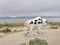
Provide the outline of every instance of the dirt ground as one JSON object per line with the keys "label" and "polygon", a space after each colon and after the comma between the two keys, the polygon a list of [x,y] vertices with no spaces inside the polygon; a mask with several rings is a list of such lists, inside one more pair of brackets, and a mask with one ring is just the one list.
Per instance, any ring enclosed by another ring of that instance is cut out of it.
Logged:
{"label": "dirt ground", "polygon": [[[27,45],[28,45],[29,40],[34,38],[36,37],[26,37],[24,36],[24,32],[19,32],[15,33],[7,35],[2,35],[4,36],[0,38],[0,45],[21,45],[21,43],[27,43]],[[35,36],[38,38],[47,40],[48,44],[49,45],[60,45],[60,29],[42,29],[44,30],[40,30],[44,33],[39,36]]]}

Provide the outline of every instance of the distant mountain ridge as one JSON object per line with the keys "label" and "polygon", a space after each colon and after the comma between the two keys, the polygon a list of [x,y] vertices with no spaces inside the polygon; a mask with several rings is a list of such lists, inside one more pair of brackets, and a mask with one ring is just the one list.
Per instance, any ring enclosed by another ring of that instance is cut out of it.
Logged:
{"label": "distant mountain ridge", "polygon": [[[25,18],[34,18],[38,16],[7,16],[5,17],[0,17],[0,19],[14,19]],[[41,16],[39,17],[46,18],[60,18],[60,16]]]}

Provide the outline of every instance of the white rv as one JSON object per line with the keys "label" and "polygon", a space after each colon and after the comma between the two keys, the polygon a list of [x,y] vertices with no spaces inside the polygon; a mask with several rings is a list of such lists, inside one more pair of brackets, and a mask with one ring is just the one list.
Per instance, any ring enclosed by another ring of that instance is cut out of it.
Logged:
{"label": "white rv", "polygon": [[24,25],[28,30],[32,31],[33,29],[38,30],[39,30],[44,26],[46,26],[47,22],[47,20],[43,18],[39,17],[37,17],[30,20],[27,20]]}

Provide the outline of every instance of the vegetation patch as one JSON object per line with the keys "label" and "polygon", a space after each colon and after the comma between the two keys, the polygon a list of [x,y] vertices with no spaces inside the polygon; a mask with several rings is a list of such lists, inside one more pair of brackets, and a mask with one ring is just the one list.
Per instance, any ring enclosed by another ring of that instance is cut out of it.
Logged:
{"label": "vegetation patch", "polygon": [[29,45],[48,45],[47,41],[45,40],[41,40],[36,38],[34,39],[29,41]]}
{"label": "vegetation patch", "polygon": [[[37,38],[34,39],[29,41],[29,45],[48,45],[47,41],[46,40],[42,40]],[[26,43],[21,44],[24,45],[26,45]]]}
{"label": "vegetation patch", "polygon": [[58,29],[58,27],[54,26],[56,27],[53,26],[49,28],[52,29]]}
{"label": "vegetation patch", "polygon": [[60,26],[60,23],[58,22],[49,22],[48,25],[55,26]]}
{"label": "vegetation patch", "polygon": [[1,32],[6,33],[11,32],[11,30],[7,28],[4,30],[0,31]]}
{"label": "vegetation patch", "polygon": [[60,27],[60,23],[58,22],[49,22],[48,25],[50,25],[50,29],[58,29]]}
{"label": "vegetation patch", "polygon": [[8,23],[0,24],[0,28],[8,26],[9,27],[24,27],[24,22],[19,22],[21,23]]}
{"label": "vegetation patch", "polygon": [[22,43],[21,45],[26,45],[26,43]]}

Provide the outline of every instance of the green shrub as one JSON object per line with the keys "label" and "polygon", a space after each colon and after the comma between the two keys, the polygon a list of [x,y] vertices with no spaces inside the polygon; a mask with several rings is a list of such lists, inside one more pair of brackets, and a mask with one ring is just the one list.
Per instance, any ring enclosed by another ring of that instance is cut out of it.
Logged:
{"label": "green shrub", "polygon": [[58,27],[50,27],[50,29],[58,29]]}
{"label": "green shrub", "polygon": [[6,33],[11,32],[11,30],[7,28],[6,29],[1,31],[1,32]]}
{"label": "green shrub", "polygon": [[47,41],[46,40],[42,40],[38,39],[35,38],[35,39],[29,41],[29,45],[48,45]]}
{"label": "green shrub", "polygon": [[22,43],[24,44],[20,44],[22,45],[26,45],[26,43]]}
{"label": "green shrub", "polygon": [[52,26],[54,25],[55,26],[60,26],[60,23],[58,22],[49,22],[48,24]]}
{"label": "green shrub", "polygon": [[0,24],[0,28],[8,26],[6,27],[24,27],[24,22],[20,22],[18,23],[8,23]]}

